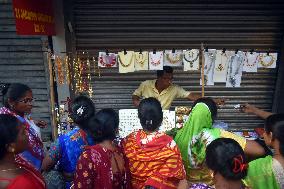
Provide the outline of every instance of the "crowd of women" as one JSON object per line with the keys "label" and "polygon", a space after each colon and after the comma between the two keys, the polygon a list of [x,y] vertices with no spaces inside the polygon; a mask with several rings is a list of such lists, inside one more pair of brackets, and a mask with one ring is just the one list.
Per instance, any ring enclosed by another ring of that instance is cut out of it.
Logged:
{"label": "crowd of women", "polygon": [[217,106],[211,98],[201,98],[194,102],[189,118],[181,129],[164,132],[159,131],[163,118],[163,114],[160,102],[154,98],[146,98],[141,101],[138,108],[138,116],[143,129],[133,132],[124,139],[117,139],[119,128],[119,115],[112,109],[103,109],[97,112],[91,99],[82,95],[75,98],[72,104],[71,116],[77,127],[73,130],[61,136],[52,143],[48,152],[44,153],[44,149],[40,136],[39,127],[45,127],[46,123],[42,121],[33,121],[30,116],[33,98],[32,91],[26,84],[12,84],[4,90],[4,106],[0,110],[0,188],[17,189],[73,188],[94,189],[172,189],[176,188],[183,189],[238,189],[242,188],[261,189],[284,189],[284,114],[276,114],[266,113],[264,127],[265,131],[263,136],[265,145],[253,140],[247,140],[230,132],[214,127],[213,123],[217,116]]}

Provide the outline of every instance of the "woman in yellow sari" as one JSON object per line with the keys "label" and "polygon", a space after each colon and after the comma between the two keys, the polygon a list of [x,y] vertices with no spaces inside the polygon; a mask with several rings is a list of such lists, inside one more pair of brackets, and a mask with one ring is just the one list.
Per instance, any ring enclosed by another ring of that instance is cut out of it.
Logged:
{"label": "woman in yellow sari", "polygon": [[183,161],[186,171],[187,176],[187,180],[191,183],[204,183],[212,185],[212,177],[208,169],[205,164],[206,147],[214,140],[218,138],[231,138],[237,141],[240,145],[247,155],[256,156],[260,156],[265,153],[263,148],[259,144],[254,141],[249,141],[242,137],[236,135],[230,132],[217,128],[213,128],[212,125],[213,121],[217,114],[217,107],[214,101],[210,98],[199,98],[194,104],[191,112],[188,119],[185,124],[182,128],[178,130],[174,138],[181,152]]}

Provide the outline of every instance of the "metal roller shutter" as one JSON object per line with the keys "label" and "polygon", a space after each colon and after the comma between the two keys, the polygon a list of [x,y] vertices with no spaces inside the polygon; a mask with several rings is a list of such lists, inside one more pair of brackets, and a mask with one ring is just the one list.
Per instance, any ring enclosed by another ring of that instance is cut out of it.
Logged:
{"label": "metal roller shutter", "polygon": [[[43,38],[36,36],[20,36],[16,34],[15,20],[13,14],[12,1],[8,1],[4,2],[0,1],[0,83],[22,83],[26,84],[32,88],[35,100],[32,115],[34,119],[43,119],[48,122],[49,128],[43,130],[43,134],[42,136],[44,141],[49,140],[51,131],[50,126],[50,108],[48,100],[49,96],[48,83],[48,79],[44,62],[45,57],[42,51]],[[1,97],[1,107],[2,105],[2,95]]]}
{"label": "metal roller shutter", "polygon": [[[150,50],[154,48],[162,50],[175,48],[176,49],[199,48],[201,41],[210,48],[220,49],[224,48],[232,50],[238,49],[243,50],[255,49],[259,51],[267,50],[279,52],[283,33],[284,3],[276,1],[238,1],[234,2],[222,1],[163,1],[159,0],[153,1],[146,0],[142,1],[134,0],[109,0],[103,1],[75,0],[73,4],[76,46],[76,51],[88,51],[96,57],[98,56],[98,51],[107,49],[111,52],[117,52],[123,49],[134,50]],[[240,113],[233,108],[236,104],[248,102],[266,110],[271,111],[277,75],[277,69],[259,69],[258,73],[254,74],[248,73],[243,73],[242,84],[240,88],[225,88],[225,84],[219,84],[205,88],[206,96],[219,97],[224,97],[228,99],[226,105],[219,110],[219,119],[230,123],[232,128],[251,128],[261,125],[263,121],[253,116]],[[128,108],[133,108],[131,100],[131,94],[139,85],[144,80],[156,77],[155,72],[151,71],[119,74],[117,69],[101,69],[101,78],[93,74],[94,100],[98,109],[109,107],[117,109]],[[202,91],[199,84],[200,72],[185,72],[180,68],[175,70],[174,82],[191,91]],[[191,105],[191,102],[184,100],[175,100],[171,107],[179,105]]]}

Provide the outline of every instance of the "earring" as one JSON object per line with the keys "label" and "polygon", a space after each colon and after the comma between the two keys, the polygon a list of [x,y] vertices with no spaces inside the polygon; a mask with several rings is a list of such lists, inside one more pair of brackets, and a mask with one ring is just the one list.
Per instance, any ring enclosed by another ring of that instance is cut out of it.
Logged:
{"label": "earring", "polygon": [[16,162],[16,157],[17,159],[15,152],[16,151],[15,148],[12,148],[11,150],[13,154],[13,155]]}

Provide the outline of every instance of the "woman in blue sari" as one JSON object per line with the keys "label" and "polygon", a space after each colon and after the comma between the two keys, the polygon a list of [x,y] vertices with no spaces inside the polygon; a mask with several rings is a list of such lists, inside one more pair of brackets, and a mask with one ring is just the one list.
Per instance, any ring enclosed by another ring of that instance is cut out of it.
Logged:
{"label": "woman in blue sari", "polygon": [[[17,118],[22,124],[25,128],[28,138],[28,149],[21,153],[16,155],[16,161],[23,163],[27,166],[35,170],[40,171],[41,166],[44,155],[43,144],[40,137],[40,130],[37,123],[36,125],[29,115],[33,107],[33,96],[31,88],[24,84],[19,83],[15,83],[7,86],[2,90],[4,105],[5,106],[0,108],[0,114],[8,114],[13,116]],[[46,125],[45,121],[40,121],[41,126],[45,127]]]}
{"label": "woman in blue sari", "polygon": [[[85,146],[94,145],[93,139],[88,133],[87,122],[88,124],[89,119],[93,116],[95,112],[95,108],[93,103],[91,99],[87,97],[82,95],[74,99],[72,106],[72,111],[71,116],[74,122],[78,126],[73,130],[60,136],[51,146],[48,155],[44,158],[42,168],[43,171],[50,171],[56,164],[59,172],[61,172],[64,178],[65,182],[65,188],[70,188],[72,184],[73,179],[73,175],[76,169],[77,161],[83,150]],[[55,183],[50,181],[50,182],[47,179],[47,185]]]}

